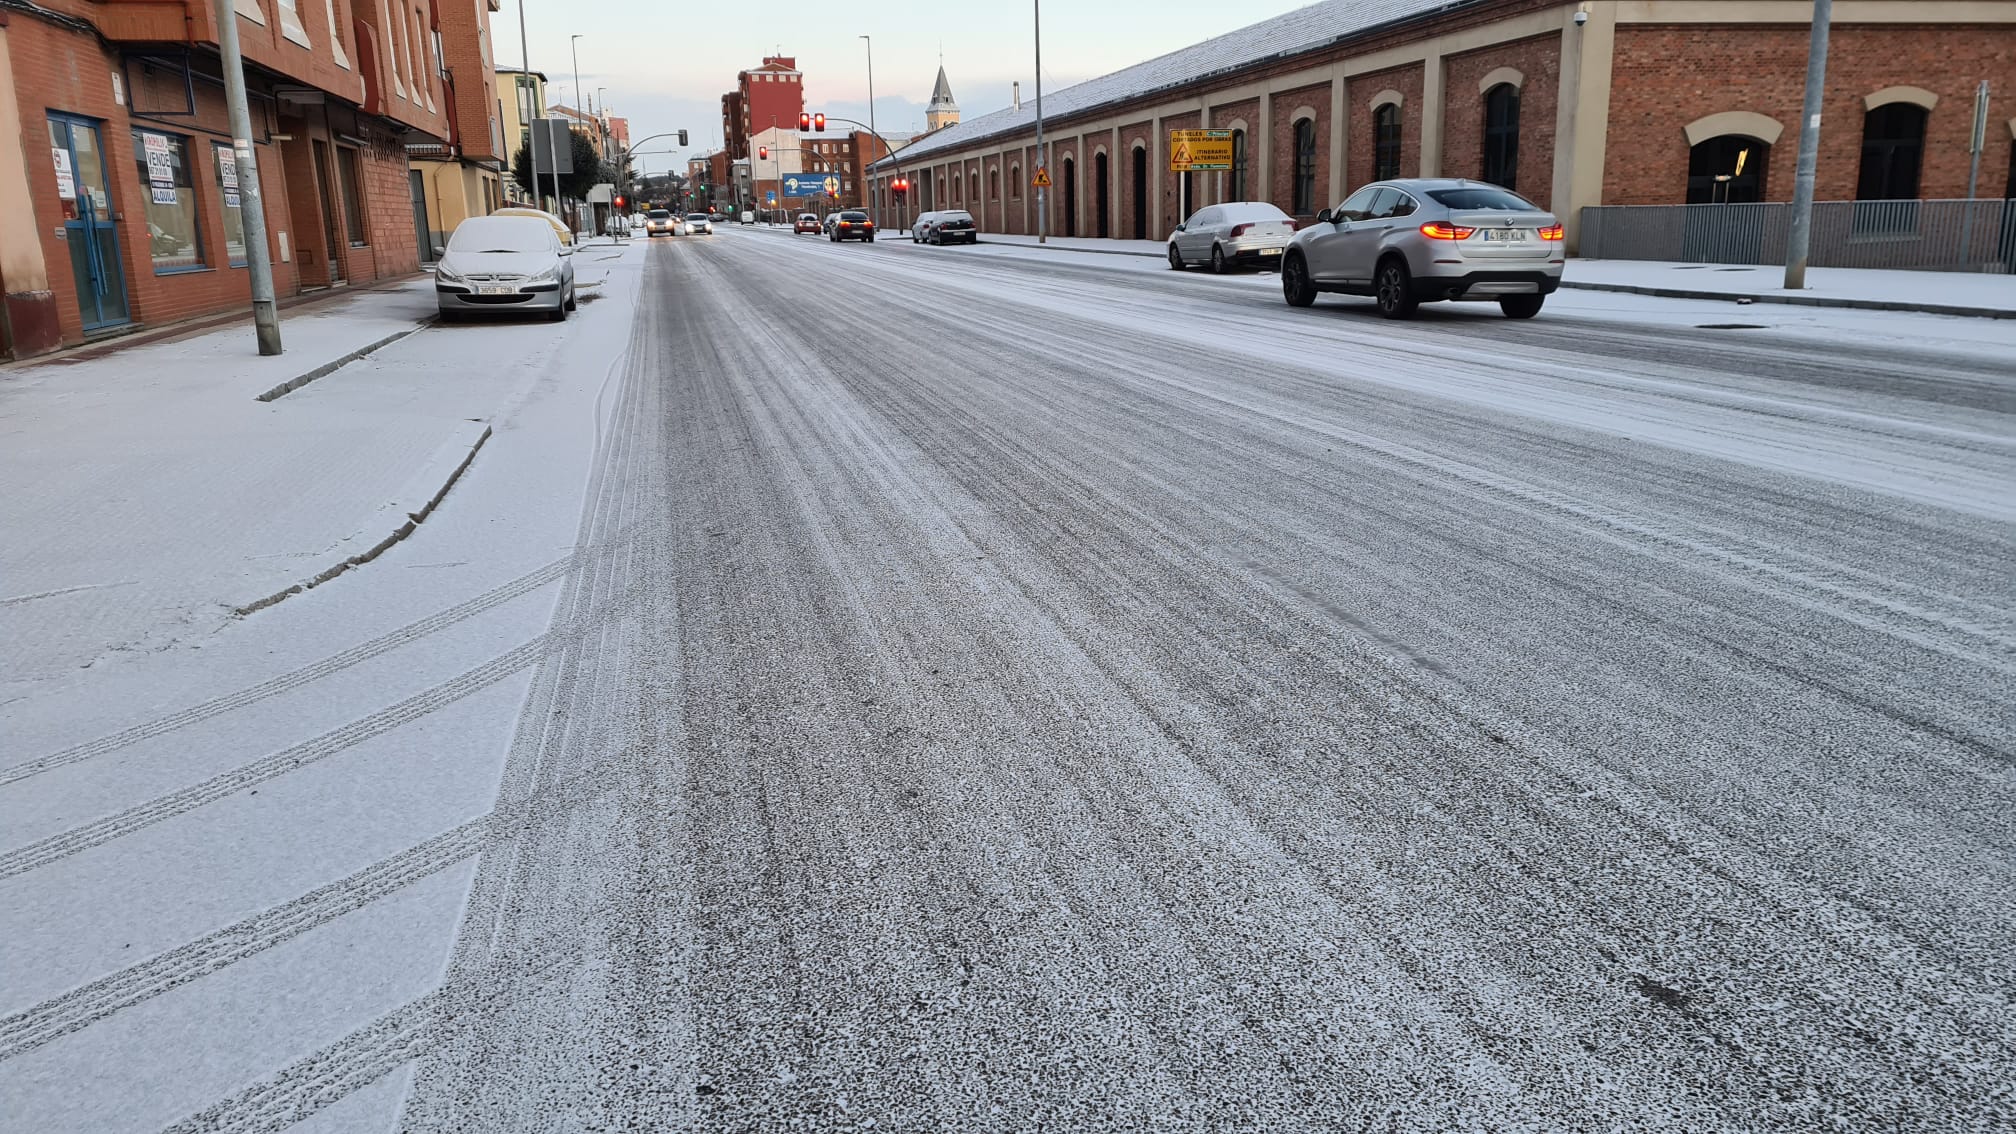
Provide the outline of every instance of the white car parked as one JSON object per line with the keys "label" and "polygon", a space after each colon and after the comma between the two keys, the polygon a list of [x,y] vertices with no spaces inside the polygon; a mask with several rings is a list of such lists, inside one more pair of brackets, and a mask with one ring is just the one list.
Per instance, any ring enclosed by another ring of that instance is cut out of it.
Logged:
{"label": "white car parked", "polygon": [[572,249],[561,244],[552,224],[537,216],[491,216],[464,219],[455,229],[435,271],[437,300],[442,322],[453,322],[467,315],[494,315],[543,310],[552,321],[562,321],[577,307]]}
{"label": "white car parked", "polygon": [[1239,265],[1278,268],[1285,250],[1297,230],[1297,222],[1273,204],[1265,202],[1232,202],[1202,208],[1174,230],[1167,251],[1172,269],[1180,270],[1192,264],[1206,264],[1220,275]]}

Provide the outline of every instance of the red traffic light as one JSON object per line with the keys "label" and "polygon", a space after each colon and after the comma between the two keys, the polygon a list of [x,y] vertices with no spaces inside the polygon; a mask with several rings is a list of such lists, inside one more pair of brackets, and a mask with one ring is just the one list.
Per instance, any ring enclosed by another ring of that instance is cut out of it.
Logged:
{"label": "red traffic light", "polygon": [[818,132],[823,132],[826,128],[826,119],[823,113],[813,115],[813,129]]}
{"label": "red traffic light", "polygon": [[768,159],[768,150],[767,146],[759,146],[759,159],[766,160]]}
{"label": "red traffic light", "polygon": [[812,118],[810,114],[801,112],[799,119],[799,131],[805,131],[810,130],[812,125]]}
{"label": "red traffic light", "polygon": [[625,206],[626,200],[624,197],[619,195],[614,198],[613,204],[616,209],[620,209]]}

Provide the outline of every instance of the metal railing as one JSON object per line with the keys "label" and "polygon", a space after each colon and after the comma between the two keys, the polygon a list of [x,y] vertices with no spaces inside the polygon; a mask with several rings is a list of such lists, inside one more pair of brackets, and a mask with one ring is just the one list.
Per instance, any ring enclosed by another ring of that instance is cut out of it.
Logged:
{"label": "metal railing", "polygon": [[[1813,215],[1810,264],[1815,267],[1837,267],[1979,272],[2016,274],[2016,199],[1816,202]],[[1791,206],[1785,202],[1724,204],[1586,207],[1581,210],[1578,255],[1588,258],[1738,264],[1783,264],[1791,222]]]}

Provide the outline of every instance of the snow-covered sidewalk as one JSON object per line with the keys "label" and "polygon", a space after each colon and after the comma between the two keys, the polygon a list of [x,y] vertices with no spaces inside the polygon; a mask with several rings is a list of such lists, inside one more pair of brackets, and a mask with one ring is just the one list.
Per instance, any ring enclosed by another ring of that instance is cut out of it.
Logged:
{"label": "snow-covered sidewalk", "polygon": [[[2016,319],[2016,276],[1920,271],[1825,268],[1809,268],[1806,290],[1788,293],[1781,288],[1783,266],[1688,264],[1653,261],[1576,259],[1569,261],[1562,286],[1573,289],[1625,292],[1675,298],[1762,302]],[[1051,237],[1044,247],[1057,251],[1134,256],[1159,260],[1167,256],[1164,243],[1132,240]],[[990,244],[1035,247],[1038,241],[1032,236],[986,234],[982,239]]]}
{"label": "snow-covered sidewalk", "polygon": [[[249,322],[173,337],[100,348],[0,370],[0,475],[10,487],[0,504],[0,701],[23,696],[42,678],[180,642],[199,642],[241,614],[328,581],[369,559],[425,518],[490,435],[489,422],[519,386],[513,356],[451,370],[411,363],[419,340],[448,329],[429,327],[435,310],[430,277],[400,287],[360,293],[282,312],[283,356],[259,358]],[[509,336],[520,360],[531,339],[558,339],[566,327],[479,328],[459,340],[479,347]],[[405,371],[391,380],[355,381],[360,369]],[[584,297],[604,266],[581,264]],[[318,380],[273,397],[307,375]]]}

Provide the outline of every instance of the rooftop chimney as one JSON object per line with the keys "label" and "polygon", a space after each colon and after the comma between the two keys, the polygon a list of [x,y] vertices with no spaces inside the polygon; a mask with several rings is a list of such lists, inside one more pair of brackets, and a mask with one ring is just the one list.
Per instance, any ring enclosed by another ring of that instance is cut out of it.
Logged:
{"label": "rooftop chimney", "polygon": [[1018,111],[1021,109],[1021,103],[1019,87],[1019,81],[1015,81],[1012,85],[1013,110]]}

